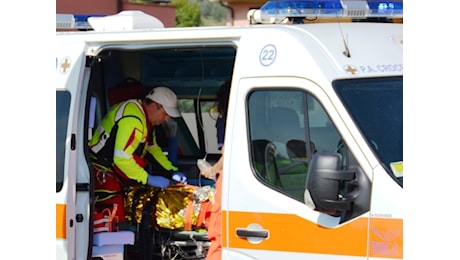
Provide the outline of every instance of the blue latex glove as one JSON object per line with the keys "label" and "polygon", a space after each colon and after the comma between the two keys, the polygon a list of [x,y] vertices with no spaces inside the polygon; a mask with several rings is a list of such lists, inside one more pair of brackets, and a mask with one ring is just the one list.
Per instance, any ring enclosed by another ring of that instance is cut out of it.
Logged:
{"label": "blue latex glove", "polygon": [[181,172],[173,172],[172,177],[173,180],[184,184],[187,184],[187,178],[185,174]]}
{"label": "blue latex glove", "polygon": [[167,178],[160,176],[156,176],[148,175],[148,179],[147,181],[148,185],[156,187],[163,189],[167,188],[169,186],[170,182]]}

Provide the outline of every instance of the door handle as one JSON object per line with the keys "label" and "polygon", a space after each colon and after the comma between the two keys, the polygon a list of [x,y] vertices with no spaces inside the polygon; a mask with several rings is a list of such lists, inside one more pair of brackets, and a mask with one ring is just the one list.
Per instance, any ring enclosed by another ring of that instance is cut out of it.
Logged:
{"label": "door handle", "polygon": [[268,238],[268,231],[262,230],[254,230],[242,229],[240,228],[236,230],[236,233],[238,237],[246,237],[244,238],[251,237],[264,238]]}

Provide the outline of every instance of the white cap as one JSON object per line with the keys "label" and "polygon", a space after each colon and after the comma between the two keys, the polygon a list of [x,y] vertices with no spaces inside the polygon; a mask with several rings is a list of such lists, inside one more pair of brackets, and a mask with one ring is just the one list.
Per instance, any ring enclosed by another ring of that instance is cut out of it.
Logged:
{"label": "white cap", "polygon": [[175,93],[171,90],[169,88],[163,87],[156,87],[147,94],[146,97],[147,98],[161,105],[162,105],[166,112],[170,117],[180,117],[181,115],[178,109],[177,108],[177,97]]}

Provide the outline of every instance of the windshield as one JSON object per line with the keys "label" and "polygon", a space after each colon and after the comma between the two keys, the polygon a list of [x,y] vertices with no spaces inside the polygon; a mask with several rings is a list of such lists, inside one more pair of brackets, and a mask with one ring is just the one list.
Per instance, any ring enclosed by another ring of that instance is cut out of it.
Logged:
{"label": "windshield", "polygon": [[342,80],[334,82],[334,88],[369,144],[385,168],[402,186],[403,178],[403,76],[399,77],[377,78],[362,79]]}

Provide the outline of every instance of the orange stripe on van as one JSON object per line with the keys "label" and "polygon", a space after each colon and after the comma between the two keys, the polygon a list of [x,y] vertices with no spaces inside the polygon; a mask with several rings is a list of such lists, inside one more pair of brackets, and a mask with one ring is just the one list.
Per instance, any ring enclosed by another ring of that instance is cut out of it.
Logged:
{"label": "orange stripe on van", "polygon": [[[369,218],[359,218],[337,228],[325,228],[295,215],[291,215],[268,213],[240,212],[225,212],[228,214],[223,214],[223,223],[228,223],[229,229],[225,231],[225,224],[223,230],[223,244],[233,248],[282,251],[304,253],[329,254],[355,256],[367,256],[368,237],[367,228],[369,222]],[[402,220],[388,219],[377,219],[372,222],[371,230],[376,234],[381,231],[387,235],[390,232],[395,235],[391,245],[382,243],[381,236],[371,234],[370,245],[372,256],[395,258],[402,258]],[[269,238],[258,244],[251,244],[244,238],[240,238],[236,236],[236,228],[246,228],[251,223],[258,223],[264,228],[269,231]],[[397,250],[385,250],[385,247],[389,248],[393,247]]]}
{"label": "orange stripe on van", "polygon": [[64,204],[56,204],[56,238],[60,238],[65,239],[66,237],[66,205]]}

